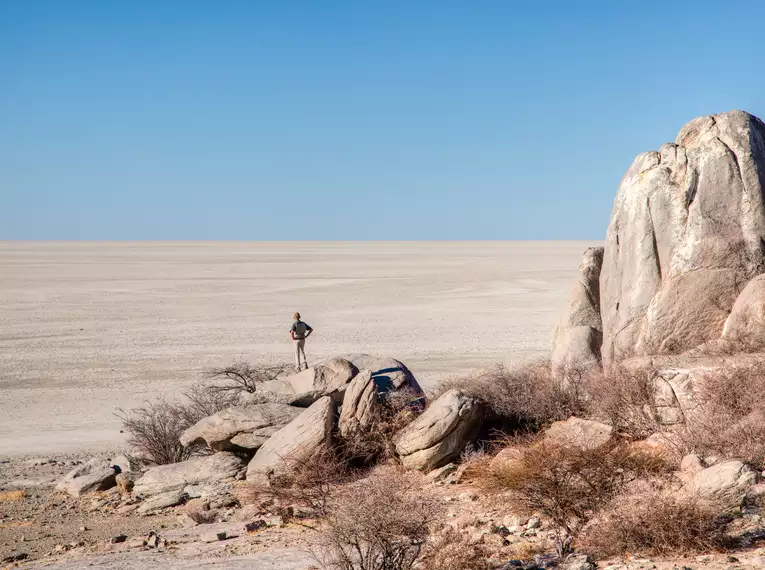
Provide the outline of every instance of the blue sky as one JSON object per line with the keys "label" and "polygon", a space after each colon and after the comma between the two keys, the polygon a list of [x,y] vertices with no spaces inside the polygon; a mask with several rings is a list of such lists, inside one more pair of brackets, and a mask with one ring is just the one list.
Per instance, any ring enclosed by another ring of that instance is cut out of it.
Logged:
{"label": "blue sky", "polygon": [[765,43],[762,39],[765,1],[677,1],[669,3],[604,2],[424,1],[77,1],[0,1],[0,239],[198,240],[373,239],[602,239],[620,178],[635,154],[674,139],[677,130],[692,117],[740,108],[765,117]]}

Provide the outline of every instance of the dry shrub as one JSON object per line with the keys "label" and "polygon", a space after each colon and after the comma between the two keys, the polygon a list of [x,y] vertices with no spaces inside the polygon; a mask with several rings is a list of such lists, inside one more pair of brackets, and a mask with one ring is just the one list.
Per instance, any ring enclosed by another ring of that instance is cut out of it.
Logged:
{"label": "dry shrub", "polygon": [[27,496],[25,490],[11,490],[9,491],[4,491],[0,492],[0,503],[5,502],[13,502],[23,500]]}
{"label": "dry shrub", "polygon": [[425,570],[487,570],[491,568],[489,550],[482,544],[471,544],[468,535],[453,528],[449,527],[446,531],[427,544],[419,561],[418,568]]}
{"label": "dry shrub", "polygon": [[338,437],[337,443],[341,454],[351,465],[366,467],[384,462],[396,458],[395,445],[395,436],[414,419],[420,410],[420,406],[416,404],[422,396],[409,387],[401,390],[378,395],[377,405],[372,406],[369,411],[370,419],[367,425],[359,427],[344,437]]}
{"label": "dry shrub", "polygon": [[313,555],[324,569],[336,570],[410,570],[419,558],[430,527],[442,513],[442,503],[424,491],[422,476],[393,467],[376,469],[369,478],[340,487],[331,496],[320,541]]}
{"label": "dry shrub", "polygon": [[183,394],[185,398],[184,407],[188,423],[192,425],[202,419],[225,409],[239,405],[239,394],[235,392],[221,392],[217,386],[212,386],[199,383],[193,386]]}
{"label": "dry shrub", "polygon": [[321,448],[307,459],[284,458],[282,467],[263,484],[249,484],[242,493],[242,501],[250,503],[273,500],[283,506],[293,507],[297,506],[311,508],[318,516],[327,514],[330,497],[339,485],[353,480],[355,474],[350,470],[346,461],[332,448],[327,446]]}
{"label": "dry shrub", "polygon": [[556,529],[558,554],[562,555],[569,551],[572,540],[597,511],[605,505],[630,482],[638,478],[667,471],[669,467],[663,458],[641,449],[618,443],[610,443],[594,449],[582,449],[570,446],[563,447],[542,439],[525,448],[517,448],[512,459],[483,463],[483,471],[474,470],[473,481],[488,492],[505,493],[511,508],[520,514],[540,513],[550,519]]}
{"label": "dry shrub", "polygon": [[503,365],[498,365],[487,371],[465,377],[447,379],[438,386],[435,397],[440,395],[451,389],[458,389],[483,402],[494,416],[502,420],[508,427],[532,429],[538,429],[542,424],[552,421],[565,419],[573,415],[583,414],[586,407],[586,400],[578,382],[570,382],[564,385],[552,378],[549,361],[541,361],[514,368],[508,368]]}
{"label": "dry shrub", "polygon": [[637,439],[646,438],[662,428],[656,412],[655,395],[655,385],[659,372],[656,368],[648,365],[633,369],[616,364],[606,373],[592,374],[588,379],[587,391],[590,397],[590,407],[598,416],[603,418],[618,431]]}
{"label": "dry shrub", "polygon": [[524,540],[512,544],[509,549],[508,556],[513,559],[525,561],[531,561],[538,555],[548,554],[553,546],[547,541],[532,542],[528,540]]}
{"label": "dry shrub", "polygon": [[749,364],[733,365],[705,374],[694,396],[698,402],[698,406],[690,416],[682,432],[682,438],[688,449],[703,454],[711,454],[744,461],[759,470],[765,468],[765,387],[765,362],[757,361]]}
{"label": "dry shrub", "polygon": [[199,446],[183,447],[179,440],[184,431],[205,417],[232,406],[237,402],[233,393],[221,393],[209,386],[197,385],[185,392],[185,401],[173,402],[163,398],[156,402],[148,403],[143,407],[129,410],[119,410],[117,415],[122,421],[123,429],[129,433],[128,442],[144,457],[154,464],[168,464],[186,460],[196,454],[205,452],[206,448]]}
{"label": "dry shrub", "polygon": [[260,384],[277,379],[290,370],[291,366],[284,364],[273,365],[261,364],[252,365],[246,362],[237,362],[227,367],[210,369],[206,373],[207,378],[215,380],[225,380],[225,384],[217,385],[213,389],[223,392],[232,392],[238,395],[240,392],[255,393]]}
{"label": "dry shrub", "polygon": [[724,547],[726,543],[725,531],[725,520],[719,516],[720,509],[711,503],[705,503],[692,496],[679,496],[656,490],[645,494],[617,497],[598,519],[584,533],[577,547],[601,558],[618,555],[628,552],[652,556],[683,554],[707,551]]}

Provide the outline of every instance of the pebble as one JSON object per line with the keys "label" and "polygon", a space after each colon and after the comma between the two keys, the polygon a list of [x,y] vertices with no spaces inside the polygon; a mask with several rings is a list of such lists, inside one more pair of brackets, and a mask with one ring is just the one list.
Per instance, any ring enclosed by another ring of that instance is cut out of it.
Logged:
{"label": "pebble", "polygon": [[228,538],[232,538],[234,537],[229,537],[225,531],[219,532],[213,532],[202,534],[200,538],[204,543],[209,543],[226,540]]}

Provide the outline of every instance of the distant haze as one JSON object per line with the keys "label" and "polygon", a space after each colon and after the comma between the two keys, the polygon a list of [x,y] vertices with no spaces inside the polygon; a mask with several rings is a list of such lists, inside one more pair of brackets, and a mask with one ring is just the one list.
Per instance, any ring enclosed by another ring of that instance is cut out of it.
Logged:
{"label": "distant haze", "polygon": [[696,1],[643,5],[626,2],[393,1],[379,2],[266,2],[40,0],[0,4],[0,239],[187,240],[285,240],[602,239],[619,180],[636,153],[657,148],[693,117],[740,108],[765,116],[765,81],[761,24],[765,19],[765,3],[756,1]]}

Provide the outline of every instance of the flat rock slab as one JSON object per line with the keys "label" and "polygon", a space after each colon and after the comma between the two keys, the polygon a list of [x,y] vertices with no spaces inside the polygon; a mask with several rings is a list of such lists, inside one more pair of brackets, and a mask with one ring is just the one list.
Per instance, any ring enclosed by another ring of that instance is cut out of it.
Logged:
{"label": "flat rock slab", "polygon": [[205,443],[212,449],[218,451],[235,451],[243,449],[255,450],[265,443],[273,434],[298,416],[302,410],[288,405],[276,403],[266,403],[247,406],[229,408],[201,420],[184,432],[180,439],[182,445],[187,446],[194,444]]}
{"label": "flat rock slab", "polygon": [[54,570],[80,570],[84,567],[107,570],[145,570],[151,568],[161,568],[165,570],[218,570],[224,567],[228,570],[252,570],[256,568],[272,568],[282,570],[308,570],[315,561],[308,553],[296,548],[263,551],[245,556],[236,556],[226,557],[224,565],[220,556],[213,558],[184,558],[162,552],[151,551],[114,553],[106,555],[97,555],[72,558],[51,563],[47,561],[43,567]]}
{"label": "flat rock slab", "polygon": [[189,485],[195,485],[218,482],[224,480],[238,477],[244,469],[245,461],[230,452],[221,452],[210,456],[200,457],[177,463],[157,466],[150,469],[135,483],[134,493],[139,496],[149,496],[182,489]]}
{"label": "flat rock slab", "polygon": [[341,402],[345,391],[352,378],[358,373],[358,369],[346,359],[337,357],[330,359],[286,378],[269,381],[262,384],[260,392],[254,394],[253,399],[259,398],[267,401],[301,407],[308,407],[324,396],[331,396],[337,405]]}
{"label": "flat rock slab", "polygon": [[183,503],[187,496],[183,490],[175,490],[152,496],[143,502],[141,504],[135,511],[142,514],[147,514],[166,508],[172,507]]}
{"label": "flat rock slab", "polygon": [[568,420],[554,422],[546,431],[544,437],[548,442],[567,447],[575,447],[588,450],[597,448],[609,441],[613,433],[613,427],[607,424],[591,420],[587,420],[571,416]]}
{"label": "flat rock slab", "polygon": [[247,468],[247,480],[251,482],[262,482],[262,477],[288,469],[290,461],[305,461],[323,445],[328,442],[332,431],[335,405],[331,397],[324,396],[302,412],[297,418],[275,433],[256,453]]}

